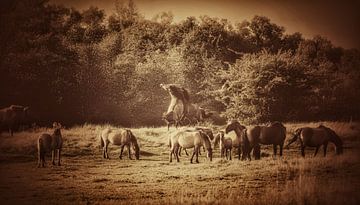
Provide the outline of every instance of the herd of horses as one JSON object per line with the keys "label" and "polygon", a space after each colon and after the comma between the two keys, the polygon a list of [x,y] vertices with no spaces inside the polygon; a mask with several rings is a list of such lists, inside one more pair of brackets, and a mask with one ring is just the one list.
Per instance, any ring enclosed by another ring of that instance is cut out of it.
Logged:
{"label": "herd of horses", "polygon": [[[323,147],[325,157],[329,141],[335,145],[337,154],[342,154],[343,150],[343,142],[336,132],[329,128],[323,125],[313,128],[307,127],[299,128],[293,133],[291,138],[286,146],[284,146],[286,135],[286,128],[281,122],[274,122],[269,125],[263,126],[244,126],[235,120],[229,123],[222,129],[216,131],[206,127],[183,127],[172,132],[170,132],[168,137],[170,150],[169,157],[169,162],[172,162],[173,155],[179,163],[182,148],[188,156],[186,149],[193,149],[192,155],[189,161],[192,163],[195,156],[195,163],[199,162],[198,158],[201,151],[201,147],[207,151],[207,157],[212,161],[213,149],[219,145],[220,156],[230,160],[232,159],[232,150],[237,150],[237,155],[238,159],[247,160],[251,160],[251,151],[255,159],[260,159],[261,153],[261,145],[272,145],[275,157],[279,146],[279,155],[282,156],[284,148],[288,148],[292,143],[298,140],[300,142],[301,154],[305,158],[305,147],[314,147],[315,151],[314,156],[316,156],[321,146]],[[103,158],[109,158],[108,151],[109,144],[120,146],[120,153],[119,158],[121,159],[125,147],[127,148],[129,157],[131,160],[131,150],[134,150],[136,159],[140,159],[140,149],[136,137],[130,129],[123,129],[107,128],[99,132],[100,146],[103,150]],[[53,122],[53,134],[45,133],[39,136],[37,143],[38,153],[38,167],[45,165],[45,155],[50,152],[52,156],[52,164],[55,165],[55,159],[57,154],[57,165],[60,165],[61,152],[63,141],[61,131],[62,127],[60,123]],[[0,123],[9,127],[10,134],[13,135],[14,126],[25,120],[29,107],[16,105],[11,106],[0,110]]]}
{"label": "herd of horses", "polygon": [[[232,121],[226,125],[225,130],[220,130],[214,135],[213,130],[205,127],[184,127],[170,133],[168,137],[170,150],[169,157],[169,162],[173,161],[173,155],[178,163],[180,160],[181,150],[184,149],[187,155],[186,149],[193,149],[192,155],[189,162],[192,163],[195,156],[195,163],[199,163],[199,154],[201,154],[201,148],[207,151],[207,158],[212,162],[213,150],[216,146],[219,146],[220,154],[221,158],[225,157],[230,160],[232,159],[232,150],[237,149],[238,159],[245,160],[251,160],[251,151],[256,159],[260,159],[261,145],[273,145],[274,156],[277,156],[277,148],[280,148],[279,156],[282,156],[286,135],[286,128],[281,122],[275,122],[265,126],[243,126],[237,121]],[[315,128],[305,127],[297,129],[285,147],[289,147],[295,140],[300,140],[301,154],[305,158],[305,147],[316,147],[314,157],[318,152],[319,148],[323,146],[325,158],[327,147],[329,142],[333,143],[336,147],[336,154],[342,154],[343,150],[343,143],[340,137],[331,129],[323,125],[321,125]],[[138,161],[140,157],[140,148],[136,137],[130,129],[118,128],[106,128],[99,133],[100,146],[102,149],[103,158],[109,159],[108,150],[109,144],[120,146],[120,153],[119,158],[122,159],[122,155],[125,147],[127,148],[129,159],[132,159],[132,149],[135,153],[135,157]],[[38,167],[44,167],[46,153],[52,153],[52,164],[55,165],[56,152],[58,156],[57,166],[60,165],[60,158],[62,145],[61,124],[56,122],[52,125],[54,129],[52,134],[42,134],[38,139]],[[229,134],[232,132],[236,134]]]}

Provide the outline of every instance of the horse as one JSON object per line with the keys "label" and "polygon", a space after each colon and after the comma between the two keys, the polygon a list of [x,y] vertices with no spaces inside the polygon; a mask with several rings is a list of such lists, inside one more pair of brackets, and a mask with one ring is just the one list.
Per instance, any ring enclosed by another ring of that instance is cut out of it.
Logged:
{"label": "horse", "polygon": [[28,123],[29,113],[29,107],[22,106],[18,105],[10,105],[12,106],[6,108],[0,109],[0,125],[4,125],[7,126],[8,129],[11,136],[13,136],[14,129],[15,129],[21,125]]}
{"label": "horse", "polygon": [[[238,127],[236,132],[238,136],[242,139],[243,143],[243,159],[248,158],[251,160],[250,153],[254,148],[254,152],[253,152],[255,159],[260,159],[260,144],[267,145],[273,145],[274,157],[277,153],[277,146],[280,146],[280,157],[283,153],[283,147],[286,136],[286,127],[282,123],[278,122],[274,122],[268,126],[253,126],[243,129],[243,133],[239,132],[240,129]],[[234,122],[229,125],[227,131],[231,131],[241,124]]]}
{"label": "horse", "polygon": [[178,132],[177,132],[170,136],[170,140],[169,141],[171,149],[170,150],[169,162],[172,162],[172,156],[173,154],[176,158],[178,163],[179,161],[178,151],[181,146],[183,149],[194,148],[194,150],[189,163],[193,163],[193,159],[196,154],[196,163],[199,163],[198,158],[200,147],[204,145],[207,150],[207,156],[212,162],[212,150],[211,143],[209,138],[203,131],[199,130],[192,131],[190,130],[183,130]]}
{"label": "horse", "polygon": [[54,122],[53,125],[54,130],[52,134],[42,134],[38,139],[37,148],[38,146],[38,167],[42,166],[43,168],[45,165],[45,154],[49,152],[53,153],[52,154],[52,164],[55,165],[55,153],[57,149],[58,156],[58,160],[57,165],[60,166],[61,151],[63,142],[61,131],[62,127],[60,123]]}
{"label": "horse", "polygon": [[[233,146],[232,142],[232,138],[228,136],[226,137],[225,138],[225,133],[222,131],[221,131],[217,134],[216,139],[218,139],[219,148],[220,150],[220,155],[222,159],[225,155],[226,159],[228,159],[232,160],[232,148]],[[215,147],[215,144],[214,145]]]}
{"label": "horse", "polygon": [[[200,130],[206,134],[211,141],[214,140],[214,137],[212,129],[211,129],[207,127],[200,127],[190,128],[188,127],[183,130],[188,131],[195,131]],[[181,152],[182,148],[180,146],[178,153],[179,156],[181,156]],[[186,155],[187,157],[188,155],[187,151],[185,148],[184,151]],[[201,149],[199,149],[199,155],[201,155]],[[204,146],[202,146],[202,147],[204,148],[204,152],[205,150]]]}
{"label": "horse", "polygon": [[[237,121],[234,121],[234,120],[229,123],[228,124],[225,129],[226,138],[230,138],[232,140],[232,144],[233,148],[237,148],[238,152],[238,159],[240,160],[241,155],[244,157],[245,152],[244,154],[245,148],[246,148],[244,143],[245,143],[244,135],[242,134],[245,129],[246,131],[246,127],[242,125]],[[218,136],[215,140],[215,144],[217,144],[219,142],[220,138]],[[229,132],[234,131],[235,133],[235,135]]]}
{"label": "horse", "polygon": [[314,157],[316,156],[320,147],[323,146],[324,154],[325,158],[326,154],[328,142],[332,142],[336,147],[336,154],[339,154],[338,155],[343,153],[343,143],[341,139],[336,133],[336,132],[325,126],[321,125],[316,128],[311,128],[307,127],[299,128],[294,132],[293,137],[286,146],[287,149],[293,142],[294,142],[298,139],[300,140],[301,148],[301,154],[304,158],[305,156],[305,147],[307,146],[316,148],[314,155]]}
{"label": "horse", "polygon": [[111,142],[111,144],[120,146],[121,150],[120,153],[119,158],[122,159],[122,154],[125,146],[127,147],[128,151],[128,155],[129,159],[132,159],[131,156],[130,146],[134,149],[136,159],[139,160],[140,151],[139,146],[137,142],[137,140],[133,133],[128,129],[115,129],[105,128],[101,133],[99,137],[100,141],[100,146],[103,150],[103,158],[108,159],[109,159],[108,150],[108,146]]}

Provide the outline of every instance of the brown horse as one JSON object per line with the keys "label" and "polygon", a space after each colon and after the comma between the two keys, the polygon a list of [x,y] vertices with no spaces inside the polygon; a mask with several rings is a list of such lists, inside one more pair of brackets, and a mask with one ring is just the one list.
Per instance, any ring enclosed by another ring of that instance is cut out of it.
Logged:
{"label": "brown horse", "polygon": [[255,126],[249,127],[241,133],[240,131],[243,126],[239,128],[240,124],[235,122],[234,122],[228,126],[226,131],[236,130],[235,131],[242,140],[243,148],[243,159],[248,158],[251,160],[250,156],[250,152],[254,149],[254,155],[255,159],[260,159],[260,144],[267,145],[273,145],[274,157],[277,153],[277,146],[280,146],[280,156],[282,156],[283,151],[283,147],[286,136],[286,129],[283,124],[279,122],[275,122],[268,126]]}
{"label": "brown horse", "polygon": [[170,141],[169,139],[171,150],[170,148],[170,152],[169,161],[172,162],[172,156],[173,154],[176,158],[178,163],[179,161],[178,151],[181,146],[183,149],[194,148],[193,154],[192,155],[190,161],[192,164],[194,156],[196,155],[196,163],[199,163],[198,158],[200,147],[203,146],[207,149],[208,154],[207,156],[212,162],[212,152],[211,143],[209,137],[202,131],[201,130],[193,131],[182,130],[182,131],[177,132],[170,136]]}
{"label": "brown horse", "polygon": [[132,147],[135,152],[135,156],[138,161],[139,157],[140,151],[136,138],[130,130],[126,129],[115,129],[105,128],[101,133],[99,139],[100,137],[100,147],[103,148],[103,158],[109,159],[108,150],[108,146],[111,142],[114,145],[119,145],[121,148],[119,158],[122,159],[122,154],[125,146],[127,146],[129,159],[133,159],[131,157],[131,152],[130,148]]}
{"label": "brown horse", "polygon": [[52,154],[52,164],[55,165],[56,149],[58,153],[58,166],[61,166],[60,162],[61,152],[63,142],[61,133],[61,129],[62,127],[60,123],[54,122],[53,125],[54,130],[52,135],[48,134],[42,134],[38,139],[38,146],[37,144],[38,150],[38,167],[42,166],[43,168],[45,165],[45,154],[51,152]]}
{"label": "brown horse", "polygon": [[293,137],[286,146],[287,147],[298,139],[300,140],[301,148],[301,154],[304,158],[305,156],[305,147],[307,146],[316,148],[314,155],[315,156],[316,156],[321,145],[322,147],[323,145],[324,152],[324,156],[325,158],[326,154],[328,142],[331,142],[335,144],[336,148],[336,153],[338,154],[342,154],[343,150],[343,143],[340,137],[331,129],[322,125],[318,126],[320,127],[314,128],[305,127],[297,129],[294,134]]}
{"label": "brown horse", "polygon": [[13,134],[14,130],[22,125],[27,124],[29,120],[29,107],[26,107],[18,105],[10,105],[12,106],[6,108],[0,109],[0,126],[6,126],[8,129],[11,136],[13,136]]}

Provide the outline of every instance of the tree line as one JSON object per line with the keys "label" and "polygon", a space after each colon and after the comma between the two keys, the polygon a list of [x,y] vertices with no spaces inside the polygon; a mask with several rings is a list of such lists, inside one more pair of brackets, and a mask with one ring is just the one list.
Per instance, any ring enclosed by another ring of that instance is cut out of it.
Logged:
{"label": "tree line", "polygon": [[159,125],[163,123],[161,117],[169,102],[169,95],[158,87],[160,83],[172,83],[182,85],[190,91],[192,103],[197,103],[210,110],[218,112],[228,119],[239,119],[245,123],[264,122],[277,120],[282,121],[339,120],[360,119],[360,52],[356,49],[346,49],[335,46],[326,37],[316,36],[311,39],[305,39],[301,33],[288,34],[283,27],[272,22],[266,16],[255,16],[251,19],[233,23],[227,20],[208,16],[191,17],[179,22],[174,22],[172,12],[161,12],[150,20],[144,18],[131,0],[127,2],[115,1],[114,12],[107,16],[103,10],[93,6],[81,11],[61,5],[56,5],[43,0],[5,0],[1,3],[0,14],[0,105],[4,107],[13,104],[28,105],[39,121],[46,122],[54,120],[70,124],[87,122],[98,123],[110,122],[126,126],[149,125]]}

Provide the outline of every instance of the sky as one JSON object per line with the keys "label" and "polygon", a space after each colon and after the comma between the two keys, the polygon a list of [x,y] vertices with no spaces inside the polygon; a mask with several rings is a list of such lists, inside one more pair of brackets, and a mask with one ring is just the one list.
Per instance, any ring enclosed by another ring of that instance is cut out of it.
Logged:
{"label": "sky", "polygon": [[[203,15],[207,15],[213,17],[225,18],[229,20],[233,23],[240,22],[244,20],[250,20],[256,15],[268,16],[272,22],[285,27],[287,33],[301,32],[305,38],[311,38],[316,35],[320,35],[325,37],[332,41],[334,45],[346,48],[360,48],[360,0],[345,0],[341,1],[323,0],[251,0],[134,0],[135,4],[140,12],[145,18],[150,19],[157,14],[164,11],[166,12],[171,11],[174,15],[174,21],[179,22],[189,16],[193,16],[198,17]],[[64,5],[68,7],[74,7],[81,10],[88,9],[91,5],[104,9],[108,16],[113,13],[115,0],[51,0],[50,2]]]}

